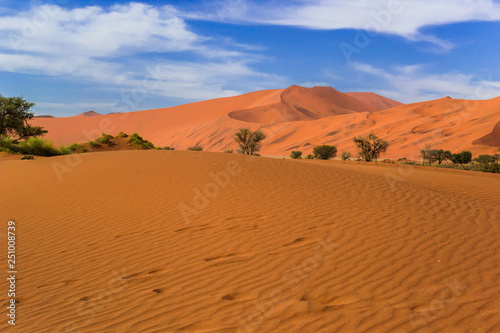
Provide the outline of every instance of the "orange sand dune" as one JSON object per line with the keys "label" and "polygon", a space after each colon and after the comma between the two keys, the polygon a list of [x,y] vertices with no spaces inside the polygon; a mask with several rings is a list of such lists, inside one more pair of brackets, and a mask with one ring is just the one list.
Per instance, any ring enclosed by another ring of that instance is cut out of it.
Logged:
{"label": "orange sand dune", "polygon": [[377,111],[376,109],[330,87],[322,87],[306,88],[297,86],[292,86],[282,92],[280,102],[275,104],[260,106],[255,108],[230,112],[228,117],[245,122],[270,124],[294,121],[303,121],[314,120],[336,115],[346,114],[358,112],[372,111]]}
{"label": "orange sand dune", "polygon": [[305,153],[311,152],[313,146],[323,144],[335,144],[340,151],[346,150],[355,153],[352,137],[372,132],[389,141],[390,145],[386,157],[419,159],[419,152],[423,149],[441,148],[454,151],[469,150],[475,154],[496,153],[500,148],[497,143],[495,126],[500,120],[500,98],[482,101],[457,100],[449,98],[405,105],[380,111],[332,88],[324,87],[306,88],[293,86],[285,90],[272,90],[256,92],[234,97],[211,100],[164,109],[89,117],[78,117],[47,119],[35,119],[34,123],[49,130],[48,138],[54,140],[56,144],[68,144],[74,142],[84,142],[95,139],[103,132],[115,135],[122,130],[128,133],[137,132],[157,145],[172,146],[178,149],[185,149],[190,146],[201,145],[205,150],[218,151],[237,148],[232,136],[240,128],[262,129],[268,136],[261,153],[269,155],[288,155],[291,150],[301,150]]}
{"label": "orange sand dune", "polygon": [[404,104],[402,103],[377,94],[369,92],[347,92],[345,94],[355,98],[378,109],[379,110],[383,110],[391,108],[402,105]]}
{"label": "orange sand dune", "polygon": [[[0,163],[0,216],[5,234],[8,219],[14,219],[17,225],[17,319],[15,331],[24,332],[436,332],[496,332],[500,330],[500,265],[500,175],[416,167],[334,161],[299,161],[249,157],[233,154],[174,151],[117,151],[56,157],[26,161],[4,161]],[[0,280],[0,302],[5,313],[8,286],[5,278]],[[4,314],[0,331],[9,331]]]}

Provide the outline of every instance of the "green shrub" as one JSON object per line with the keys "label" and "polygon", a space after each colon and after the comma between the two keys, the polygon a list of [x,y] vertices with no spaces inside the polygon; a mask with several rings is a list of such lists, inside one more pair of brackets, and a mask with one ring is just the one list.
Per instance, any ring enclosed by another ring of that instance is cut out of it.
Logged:
{"label": "green shrub", "polygon": [[20,159],[23,160],[33,160],[34,158],[34,156],[32,155],[25,155]]}
{"label": "green shrub", "polygon": [[315,146],[313,150],[313,154],[316,159],[328,160],[335,157],[337,153],[337,149],[335,146],[327,145],[322,145],[320,146]]}
{"label": "green shrub", "polygon": [[195,146],[189,147],[188,150],[191,151],[203,151],[203,148],[201,146],[197,145]]}
{"label": "green shrub", "polygon": [[128,136],[127,134],[122,131],[116,136],[122,138],[127,138]]}
{"label": "green shrub", "polygon": [[391,159],[384,159],[382,162],[382,163],[395,164],[395,162],[390,160]]}
{"label": "green shrub", "polygon": [[401,162],[407,161],[407,160],[404,156],[403,158],[399,158],[398,161]]}
{"label": "green shrub", "polygon": [[156,147],[152,143],[146,140],[145,140],[136,133],[133,133],[130,137],[129,142],[130,142],[142,148],[143,149],[153,149]]}
{"label": "green shrub", "polygon": [[90,145],[88,146],[92,148],[99,147],[100,147],[100,144],[94,141],[90,141],[88,144]]}
{"label": "green shrub", "polygon": [[302,157],[302,152],[300,151],[292,151],[290,155],[290,158],[293,159],[301,159]]}
{"label": "green shrub", "polygon": [[111,139],[113,139],[113,136],[109,135],[107,135],[104,133],[102,133],[102,136],[95,140],[97,143],[102,144],[108,144],[108,146],[111,142]]}
{"label": "green shrub", "polygon": [[175,150],[175,148],[166,146],[164,147],[156,147],[153,149],[158,150]]}
{"label": "green shrub", "polygon": [[75,143],[72,144],[68,146],[61,146],[59,149],[60,153],[64,155],[76,153],[84,153],[87,151],[85,147],[83,145]]}
{"label": "green shrub", "polygon": [[27,155],[46,156],[54,156],[61,155],[61,152],[56,148],[54,146],[50,141],[44,139],[32,137],[27,140],[21,141],[18,145],[20,153]]}
{"label": "green shrub", "polygon": [[229,149],[231,150],[225,150],[224,153],[227,153],[232,154],[234,152],[233,149]]}
{"label": "green shrub", "polygon": [[18,153],[20,152],[19,148],[17,144],[15,144],[13,139],[9,137],[0,136],[0,152],[14,153]]}
{"label": "green shrub", "polygon": [[306,155],[305,159],[314,159],[314,156],[311,154],[307,154],[309,155]]}
{"label": "green shrub", "polygon": [[349,152],[342,152],[341,154],[341,158],[343,161],[350,160],[352,156],[353,155]]}

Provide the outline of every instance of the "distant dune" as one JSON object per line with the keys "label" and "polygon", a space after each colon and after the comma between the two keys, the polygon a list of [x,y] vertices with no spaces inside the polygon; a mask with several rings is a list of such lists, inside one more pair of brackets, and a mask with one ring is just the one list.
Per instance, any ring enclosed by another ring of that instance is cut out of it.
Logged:
{"label": "distant dune", "polygon": [[84,112],[76,115],[73,117],[89,117],[100,116],[101,114],[91,110],[91,111]]}
{"label": "distant dune", "polygon": [[500,98],[482,101],[459,100],[448,98],[398,106],[384,110],[378,110],[389,103],[398,103],[374,94],[356,93],[357,98],[328,87],[307,88],[293,86],[287,89],[259,91],[235,97],[216,99],[169,108],[89,117],[77,117],[46,119],[33,119],[34,123],[50,130],[46,137],[59,145],[93,140],[104,132],[115,135],[121,131],[128,133],[136,132],[157,145],[172,146],[178,149],[185,149],[190,146],[199,145],[210,151],[220,151],[237,148],[232,135],[240,128],[262,129],[268,136],[261,153],[268,155],[288,155],[291,150],[301,150],[305,153],[311,153],[313,145],[334,144],[341,151],[355,152],[352,137],[372,132],[389,141],[390,145],[386,156],[394,158],[403,157],[417,160],[421,149],[441,148],[454,151],[469,150],[475,154],[492,153],[499,151],[496,126],[500,119]]}
{"label": "distant dune", "polygon": [[[0,220],[5,222],[15,217],[18,227],[18,332],[428,332],[497,332],[500,325],[500,223],[500,175],[422,167],[401,170],[399,166],[336,161],[299,161],[248,157],[236,154],[175,151],[118,151],[55,157],[28,161],[2,161],[1,167],[0,197]],[[0,280],[0,290],[8,291],[7,279]],[[0,331],[8,332],[6,318],[0,322]]]}
{"label": "distant dune", "polygon": [[374,93],[368,92],[348,92],[344,94],[346,94],[374,107],[379,110],[384,110],[392,108],[398,106],[403,105],[403,103],[384,97]]}

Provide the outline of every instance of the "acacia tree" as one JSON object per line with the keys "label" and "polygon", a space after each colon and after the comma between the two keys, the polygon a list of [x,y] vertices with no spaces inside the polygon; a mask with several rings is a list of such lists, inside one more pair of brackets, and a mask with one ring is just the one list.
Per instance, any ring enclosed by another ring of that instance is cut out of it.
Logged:
{"label": "acacia tree", "polygon": [[359,136],[354,138],[354,142],[358,149],[360,157],[364,159],[364,161],[369,162],[373,160],[377,160],[382,153],[386,152],[389,145],[390,144],[386,141],[377,137],[374,133],[370,133],[368,136],[364,137]]}
{"label": "acacia tree", "polygon": [[454,164],[458,164],[462,165],[463,164],[467,164],[471,162],[472,160],[472,153],[469,151],[463,151],[460,153],[452,154],[451,159],[451,160]]}
{"label": "acacia tree", "polygon": [[34,117],[34,113],[29,111],[35,104],[27,101],[21,97],[5,97],[0,94],[0,136],[9,136],[15,141],[17,141],[31,137],[41,136],[48,132],[39,126],[30,126],[29,121]]}
{"label": "acacia tree", "polygon": [[260,151],[261,147],[261,142],[266,139],[266,135],[260,130],[257,130],[253,132],[248,128],[241,128],[235,135],[234,139],[239,145],[240,149],[238,149],[238,153],[248,155],[256,155]]}
{"label": "acacia tree", "polygon": [[435,150],[435,149],[431,151],[431,153],[439,165],[445,160],[453,158],[452,157],[452,155],[450,151],[444,151],[443,149]]}
{"label": "acacia tree", "polygon": [[421,156],[423,160],[422,165],[424,165],[426,160],[429,161],[429,165],[430,165],[434,162],[436,162],[436,158],[432,152],[432,150],[426,149],[420,151],[420,158]]}

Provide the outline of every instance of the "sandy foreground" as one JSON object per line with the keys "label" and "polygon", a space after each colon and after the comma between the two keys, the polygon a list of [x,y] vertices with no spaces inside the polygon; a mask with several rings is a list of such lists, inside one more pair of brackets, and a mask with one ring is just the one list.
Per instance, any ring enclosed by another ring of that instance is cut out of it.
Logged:
{"label": "sandy foreground", "polygon": [[[500,175],[429,168],[333,161],[302,161],[254,158],[231,154],[175,151],[116,151],[22,161],[0,161],[0,227],[2,250],[7,252],[5,245],[7,222],[12,219],[17,223],[17,325],[11,331],[28,332],[467,332],[500,332]],[[0,279],[1,331],[7,330],[6,306],[8,285],[5,279]]]}

